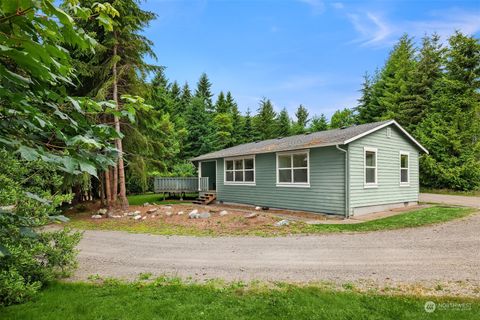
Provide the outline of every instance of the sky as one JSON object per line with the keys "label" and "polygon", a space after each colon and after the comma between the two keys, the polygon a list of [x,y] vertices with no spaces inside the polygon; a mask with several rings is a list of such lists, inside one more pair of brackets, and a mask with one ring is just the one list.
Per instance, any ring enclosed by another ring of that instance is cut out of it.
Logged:
{"label": "sky", "polygon": [[256,111],[262,97],[270,98],[278,112],[285,106],[292,117],[300,103],[307,107],[311,116],[323,113],[329,118],[336,110],[356,106],[364,73],[372,73],[383,65],[392,47],[402,34],[407,33],[419,43],[424,35],[436,32],[445,40],[456,30],[478,36],[480,31],[480,0],[474,1],[337,1],[307,0],[289,1],[285,0],[175,1],[146,0],[142,5],[143,9],[155,12],[158,16],[143,33],[153,42],[158,61],[149,61],[166,67],[165,73],[171,81],[176,80],[181,84],[188,82],[193,90],[201,73],[206,72],[212,83],[212,90],[215,95],[222,91],[231,91],[241,111]]}

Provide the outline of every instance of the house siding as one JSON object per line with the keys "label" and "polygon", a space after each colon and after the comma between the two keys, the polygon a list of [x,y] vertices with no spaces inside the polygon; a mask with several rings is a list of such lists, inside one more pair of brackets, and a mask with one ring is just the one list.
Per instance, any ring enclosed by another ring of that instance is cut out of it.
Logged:
{"label": "house siding", "polygon": [[344,193],[344,180],[345,155],[334,147],[310,148],[310,187],[276,187],[276,153],[261,154],[255,155],[256,179],[256,186],[224,185],[224,158],[217,159],[217,200],[225,202],[246,204],[276,208],[282,208],[332,214],[344,214],[345,202]]}
{"label": "house siding", "polygon": [[[395,125],[390,125],[391,133],[391,137],[387,137],[387,127],[381,129],[357,140],[349,144],[349,178],[350,208],[354,211],[358,207],[374,206],[404,202],[417,202],[419,191],[419,150]],[[364,147],[368,147],[377,148],[377,167],[378,187],[374,188],[364,188]],[[405,151],[409,152],[409,160],[410,182],[409,186],[400,186],[400,151]]]}

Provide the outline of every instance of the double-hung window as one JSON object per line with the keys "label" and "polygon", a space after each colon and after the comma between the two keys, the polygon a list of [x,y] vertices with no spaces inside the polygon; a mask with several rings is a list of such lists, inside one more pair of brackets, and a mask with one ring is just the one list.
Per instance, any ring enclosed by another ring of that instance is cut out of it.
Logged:
{"label": "double-hung window", "polygon": [[400,151],[400,185],[408,186],[409,184],[409,153],[407,152]]}
{"label": "double-hung window", "polygon": [[377,178],[378,174],[377,169],[377,149],[373,148],[365,147],[364,150],[364,185],[367,189],[367,187],[376,187],[378,184]]}
{"label": "double-hung window", "polygon": [[225,184],[255,184],[255,159],[252,155],[252,157],[246,157],[226,159],[224,165],[225,171],[224,169]]}
{"label": "double-hung window", "polygon": [[309,151],[296,151],[298,152],[278,153],[277,156],[277,186],[288,186],[309,187]]}

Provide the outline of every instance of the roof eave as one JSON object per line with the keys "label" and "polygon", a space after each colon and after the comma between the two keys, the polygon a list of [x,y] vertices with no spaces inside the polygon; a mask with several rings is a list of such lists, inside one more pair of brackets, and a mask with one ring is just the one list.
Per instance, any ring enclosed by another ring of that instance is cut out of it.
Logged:
{"label": "roof eave", "polygon": [[396,125],[407,137],[423,151],[427,154],[430,152],[415,139],[399,124],[394,120],[392,120],[385,123],[363,133],[353,137],[345,141],[344,144],[347,144],[359,139],[374,132],[379,130],[392,124]]}

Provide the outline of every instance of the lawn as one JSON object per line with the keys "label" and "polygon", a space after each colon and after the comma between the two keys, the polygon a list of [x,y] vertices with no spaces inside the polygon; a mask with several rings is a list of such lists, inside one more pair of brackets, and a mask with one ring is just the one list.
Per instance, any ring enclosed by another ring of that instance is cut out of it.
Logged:
{"label": "lawn", "polygon": [[[33,301],[23,304],[0,308],[1,319],[45,320],[118,319],[266,319],[444,319],[471,319],[480,313],[480,301],[470,300],[455,298],[432,298],[408,296],[392,296],[358,293],[352,290],[335,291],[314,287],[302,287],[285,284],[278,284],[273,288],[261,287],[251,288],[239,283],[219,287],[211,284],[185,284],[180,281],[158,279],[149,284],[139,282],[130,284],[114,282],[103,284],[71,283],[53,283],[39,294]],[[432,313],[427,313],[424,308],[426,300],[437,303],[437,309]]]}
{"label": "lawn", "polygon": [[[434,206],[404,213],[376,220],[354,224],[325,224],[311,225],[301,222],[292,222],[287,226],[277,227],[273,225],[279,219],[272,216],[267,212],[254,219],[245,219],[243,213],[221,217],[217,214],[212,214],[212,218],[204,219],[188,219],[187,215],[180,216],[174,215],[170,217],[159,215],[154,220],[150,218],[144,221],[136,221],[127,218],[117,219],[106,219],[96,220],[90,219],[89,215],[70,215],[71,221],[69,225],[74,228],[92,230],[110,230],[125,231],[135,233],[146,233],[164,235],[224,236],[235,235],[277,236],[292,234],[318,234],[336,232],[361,232],[396,229],[422,226],[447,221],[464,217],[472,213],[474,209],[458,207]],[[182,206],[186,212],[192,208]]]}

